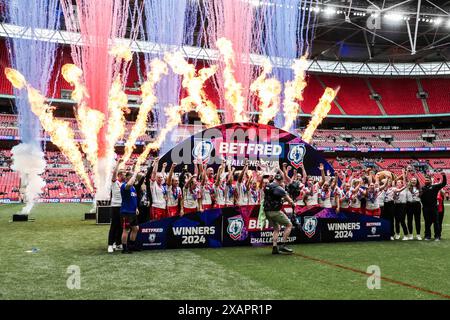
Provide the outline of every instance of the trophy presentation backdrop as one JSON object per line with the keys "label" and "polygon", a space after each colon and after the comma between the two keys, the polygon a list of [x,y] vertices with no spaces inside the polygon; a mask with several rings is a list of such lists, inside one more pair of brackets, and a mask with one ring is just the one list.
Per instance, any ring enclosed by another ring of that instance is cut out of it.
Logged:
{"label": "trophy presentation backdrop", "polygon": [[[283,163],[300,170],[302,163],[308,175],[317,180],[321,178],[319,167],[321,163],[328,175],[334,176],[334,170],[321,154],[299,137],[286,131],[272,126],[253,123],[229,123],[201,131],[178,144],[160,158],[159,164],[166,163],[170,166],[176,162],[175,172],[181,172],[186,165],[189,172],[194,172],[194,161],[200,161],[208,166],[214,168],[215,172],[224,160],[239,171],[247,159],[250,170],[281,167]],[[267,225],[259,225],[258,220],[260,205],[248,205],[212,209],[190,214],[150,221],[140,225],[138,239],[144,249],[155,249],[268,245],[272,243],[272,229]],[[390,227],[387,220],[341,210],[338,214],[334,209],[320,208],[316,207],[296,214],[297,225],[291,233],[288,242],[293,243],[322,242],[388,240],[390,235]]]}

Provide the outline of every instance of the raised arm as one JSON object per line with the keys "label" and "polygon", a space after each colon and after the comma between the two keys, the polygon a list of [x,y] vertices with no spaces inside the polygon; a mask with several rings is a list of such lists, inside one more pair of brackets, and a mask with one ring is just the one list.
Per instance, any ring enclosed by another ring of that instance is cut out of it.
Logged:
{"label": "raised arm", "polygon": [[447,184],[447,178],[445,173],[443,172],[440,174],[442,175],[442,179],[441,183],[433,185],[433,187],[435,187],[439,189],[440,189],[444,188]]}
{"label": "raised arm", "polygon": [[132,176],[127,183],[125,187],[125,189],[129,190],[134,184],[137,176],[138,175],[138,171],[137,170],[133,170],[133,174]]}
{"label": "raised arm", "polygon": [[242,183],[244,177],[248,169],[248,160],[246,159],[244,163],[244,166],[240,173],[238,177],[238,182],[241,183]]}
{"label": "raised arm", "polygon": [[293,168],[291,167],[288,168],[287,163],[283,163],[283,175],[285,183],[288,184],[292,183],[292,179],[289,176],[289,171]]}
{"label": "raised arm", "polygon": [[302,172],[302,183],[305,185],[307,181],[307,174],[304,166],[302,162],[301,166]]}
{"label": "raised arm", "polygon": [[150,178],[152,182],[156,180],[156,178],[158,167],[159,160],[160,159],[156,158],[155,159],[153,162],[153,167],[152,171],[151,178]]}
{"label": "raised arm", "polygon": [[359,191],[361,186],[361,182],[359,181],[358,180],[357,185],[352,191],[353,194],[355,194]]}
{"label": "raised arm", "polygon": [[384,183],[385,184],[380,185],[379,183],[379,179],[377,176],[377,182],[379,185],[379,190],[382,191],[387,187],[390,182],[389,179],[386,179]]}
{"label": "raised arm", "polygon": [[164,178],[166,175],[166,170],[167,164],[166,162],[162,164],[162,166],[161,173]]}
{"label": "raised arm", "polygon": [[231,168],[231,169],[228,174],[229,175],[227,180],[227,184],[230,185],[231,185],[233,181],[233,177],[235,170],[235,168]]}
{"label": "raised arm", "polygon": [[319,186],[322,186],[325,182],[326,181],[325,178],[325,172],[323,163],[320,163],[319,168],[319,169],[321,172],[321,181],[319,182]]}
{"label": "raised arm", "polygon": [[117,179],[117,177],[119,170],[122,165],[123,160],[121,158],[117,163],[113,172],[111,181],[114,183]]}
{"label": "raised arm", "polygon": [[174,167],[175,168],[177,164],[176,163],[172,163],[171,167],[169,171],[168,179],[167,180],[167,185],[170,187],[172,184],[172,180],[174,171]]}
{"label": "raised arm", "polygon": [[221,177],[223,173],[225,166],[224,160],[220,166],[219,166],[216,177],[215,181],[215,185],[218,187],[220,185]]}
{"label": "raised arm", "polygon": [[197,160],[194,160],[194,175],[197,175],[197,177],[199,172],[198,165],[197,166],[198,162]]}
{"label": "raised arm", "polygon": [[409,184],[409,182],[406,172],[405,168],[403,168],[402,171],[402,175],[404,183],[405,186],[408,182]]}

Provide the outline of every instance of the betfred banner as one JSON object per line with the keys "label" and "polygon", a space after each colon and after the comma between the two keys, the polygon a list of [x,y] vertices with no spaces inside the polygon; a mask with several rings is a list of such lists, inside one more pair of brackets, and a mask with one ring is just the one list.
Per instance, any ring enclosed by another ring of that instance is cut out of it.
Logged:
{"label": "betfred banner", "polygon": [[[144,249],[210,248],[242,246],[257,246],[272,245],[273,230],[266,221],[264,226],[258,225],[259,205],[255,206],[241,206],[207,210],[201,213],[187,214],[182,217],[173,217],[145,223],[140,226],[138,238]],[[358,241],[375,241],[388,240],[390,236],[390,227],[389,222],[383,219],[344,211],[337,213],[332,209],[314,208],[295,215],[295,224],[287,241],[294,244],[305,243]],[[280,236],[284,235],[282,230]]]}
{"label": "betfred banner", "polygon": [[178,164],[174,172],[180,172],[183,166],[188,166],[188,171],[193,172],[194,160],[199,160],[215,169],[225,160],[234,167],[238,169],[242,167],[246,158],[249,163],[249,167],[253,169],[260,165],[264,165],[268,167],[277,167],[285,163],[297,169],[303,164],[308,175],[315,176],[320,176],[319,165],[323,164],[326,171],[334,176],[334,171],[321,154],[299,137],[286,131],[272,126],[254,123],[230,123],[200,131],[183,141],[163,155],[159,163]]}

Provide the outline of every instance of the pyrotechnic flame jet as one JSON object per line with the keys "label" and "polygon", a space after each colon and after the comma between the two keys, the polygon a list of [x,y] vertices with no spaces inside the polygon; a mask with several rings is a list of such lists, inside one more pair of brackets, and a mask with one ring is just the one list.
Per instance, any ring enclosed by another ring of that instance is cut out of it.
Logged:
{"label": "pyrotechnic flame jet", "polygon": [[72,99],[77,103],[76,116],[78,126],[84,138],[82,144],[81,142],[82,149],[91,165],[94,170],[94,177],[98,176],[97,166],[98,158],[98,133],[104,124],[105,116],[102,112],[92,109],[87,106],[85,101],[88,96],[87,88],[82,84],[82,78],[83,74],[82,70],[73,64],[65,64],[62,68],[62,75],[65,80],[74,87],[74,89],[71,95]]}
{"label": "pyrotechnic flame jet", "polygon": [[312,117],[309,123],[302,136],[302,138],[305,142],[310,143],[312,139],[313,135],[315,131],[322,121],[327,115],[331,109],[331,104],[338,92],[340,88],[334,89],[327,87],[319,102],[315,108],[312,113]]}
{"label": "pyrotechnic flame jet", "polygon": [[265,59],[263,65],[263,70],[259,77],[251,84],[250,89],[251,91],[256,93],[261,103],[259,107],[260,112],[259,123],[266,124],[275,117],[279,110],[280,103],[281,83],[277,79],[273,78],[267,79],[267,75],[272,72],[272,66],[269,59]]}
{"label": "pyrotechnic flame jet", "polygon": [[129,46],[125,45],[114,45],[109,52],[109,54],[125,61],[126,62],[130,62],[132,59],[132,52]]}
{"label": "pyrotechnic flame jet", "polygon": [[149,113],[157,102],[157,97],[155,91],[157,82],[158,83],[163,75],[168,75],[168,70],[167,65],[159,59],[153,59],[151,62],[151,68],[147,75],[147,80],[141,85],[141,93],[142,101],[136,121],[131,131],[125,144],[125,152],[122,158],[122,164],[125,165],[135,148],[135,143],[139,137],[145,134],[147,126],[148,116]]}
{"label": "pyrotechnic flame jet", "polygon": [[161,130],[156,140],[146,145],[146,147],[137,160],[136,164],[135,171],[139,171],[141,166],[146,160],[151,151],[159,149],[161,145],[164,141],[168,133],[181,123],[181,116],[180,112],[182,111],[180,106],[174,106],[170,105],[166,108],[167,122],[166,126]]}
{"label": "pyrotechnic flame jet", "polygon": [[245,99],[242,93],[243,88],[241,83],[237,82],[235,77],[233,68],[234,62],[234,54],[232,45],[231,41],[227,39],[222,37],[217,40],[216,44],[219,51],[223,58],[225,66],[223,73],[224,80],[225,94],[225,98],[232,107],[234,111],[234,122],[246,122],[249,120],[244,111]]}
{"label": "pyrotechnic flame jet", "polygon": [[283,104],[284,108],[283,112],[284,112],[285,123],[283,127],[284,130],[290,130],[300,110],[300,105],[298,101],[303,101],[303,92],[307,85],[305,80],[307,64],[306,56],[302,56],[301,58],[296,60],[292,66],[292,68],[294,71],[294,80],[286,82],[285,86],[284,95],[284,102]]}
{"label": "pyrotechnic flame jet", "polygon": [[220,120],[216,107],[206,96],[206,94],[203,89],[204,84],[207,79],[214,75],[217,70],[217,66],[213,66],[199,70],[196,77],[195,66],[187,62],[184,58],[180,51],[173,54],[169,53],[165,54],[164,59],[170,66],[174,73],[183,76],[182,87],[186,89],[188,94],[187,96],[180,101],[181,109],[185,112],[189,112],[191,109],[197,111],[201,120],[208,128],[219,124]]}
{"label": "pyrotechnic flame jet", "polygon": [[84,167],[82,155],[74,138],[74,133],[70,126],[70,124],[64,121],[56,119],[53,114],[53,108],[45,103],[46,98],[37,90],[27,83],[25,78],[16,70],[8,68],[5,68],[5,74],[7,78],[16,89],[26,89],[28,93],[28,100],[29,100],[32,112],[38,117],[44,130],[49,134],[51,140],[71,162],[77,174],[81,177],[89,191],[93,191],[90,179]]}

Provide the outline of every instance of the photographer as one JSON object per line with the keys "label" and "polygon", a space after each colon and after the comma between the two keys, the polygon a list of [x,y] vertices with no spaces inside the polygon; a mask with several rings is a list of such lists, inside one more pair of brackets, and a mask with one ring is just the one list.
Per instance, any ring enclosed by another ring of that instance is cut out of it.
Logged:
{"label": "photographer", "polygon": [[[293,250],[285,246],[286,241],[289,236],[293,226],[291,222],[285,214],[281,212],[283,201],[287,201],[292,206],[294,206],[294,202],[283,188],[283,176],[279,173],[275,175],[274,181],[266,186],[264,190],[264,213],[270,224],[274,228],[273,235],[273,247],[272,254],[287,253],[293,253]],[[278,247],[278,239],[281,225],[285,227],[282,241]]]}

